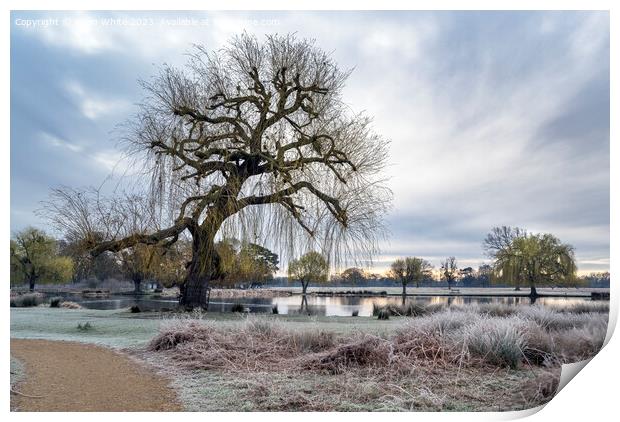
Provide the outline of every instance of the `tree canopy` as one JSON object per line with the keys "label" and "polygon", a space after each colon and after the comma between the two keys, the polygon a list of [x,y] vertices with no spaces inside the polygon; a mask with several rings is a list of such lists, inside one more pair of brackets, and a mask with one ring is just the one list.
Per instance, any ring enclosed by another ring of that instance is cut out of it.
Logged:
{"label": "tree canopy", "polygon": [[[262,43],[254,36],[244,34],[233,38],[222,50],[211,52],[201,46],[194,48],[184,69],[163,65],[159,74],[142,84],[146,95],[136,116],[126,125],[128,132],[123,142],[127,150],[151,177],[149,201],[166,210],[167,224],[131,233],[109,231],[105,241],[91,243],[93,254],[122,250],[138,244],[175,243],[185,231],[192,237],[192,256],[184,286],[184,302],[188,305],[202,305],[209,281],[221,277],[219,257],[215,247],[215,236],[240,238],[271,248],[277,247],[287,259],[311,249],[320,249],[334,265],[340,260],[370,258],[376,251],[383,231],[382,218],[391,199],[391,193],[382,183],[388,143],[373,131],[370,117],[352,112],[342,97],[342,89],[350,71],[341,70],[331,57],[309,40],[299,39],[294,35],[270,35]],[[90,224],[75,224],[65,217],[61,225],[89,239]],[[73,206],[66,199],[50,207],[56,211]],[[114,213],[102,215],[103,219],[118,218]]]}
{"label": "tree canopy", "polygon": [[576,283],[576,266],[573,247],[560,241],[557,237],[549,233],[539,234],[533,234],[521,229],[507,227],[495,228],[487,236],[484,242],[484,246],[489,256],[495,260],[493,266],[495,279],[504,282],[519,285],[525,282],[531,289],[531,296],[537,296],[536,287],[542,284],[553,285],[564,285]]}
{"label": "tree canopy", "polygon": [[327,282],[328,278],[328,271],[329,267],[327,262],[323,255],[315,251],[312,251],[305,254],[298,259],[295,259],[289,262],[288,271],[289,280],[299,281],[302,285],[302,291],[305,296],[307,289],[309,282],[322,283]]}
{"label": "tree canopy", "polygon": [[218,284],[229,286],[233,286],[239,283],[256,283],[261,284],[273,279],[274,273],[279,270],[279,256],[268,249],[254,243],[242,242],[235,239],[224,239],[216,244],[216,248],[220,257],[221,266],[223,275]]}
{"label": "tree canopy", "polygon": [[73,268],[73,261],[68,257],[58,255],[58,245],[54,239],[41,230],[30,227],[15,234],[10,242],[11,284],[28,283],[30,290],[34,290],[36,283],[66,283],[72,280]]}
{"label": "tree canopy", "polygon": [[432,265],[428,261],[418,257],[407,257],[405,258],[399,258],[392,263],[390,269],[390,275],[400,282],[403,287],[403,295],[406,295],[406,286],[414,281],[419,288],[419,283],[426,278],[431,277],[432,273]]}

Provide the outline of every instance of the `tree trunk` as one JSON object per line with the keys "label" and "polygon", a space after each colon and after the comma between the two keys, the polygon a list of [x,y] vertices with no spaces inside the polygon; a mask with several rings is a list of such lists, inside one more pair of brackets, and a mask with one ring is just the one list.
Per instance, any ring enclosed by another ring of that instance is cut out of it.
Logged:
{"label": "tree trunk", "polygon": [[33,272],[28,275],[29,292],[33,292],[35,288],[36,279],[38,278],[34,275],[34,272]]}
{"label": "tree trunk", "polygon": [[182,291],[180,303],[188,309],[199,308],[206,309],[208,305],[207,300],[207,296],[210,281],[219,277],[220,273],[220,259],[215,248],[215,241],[214,243],[215,232],[208,231],[201,229],[197,229],[193,231],[192,259],[188,267],[188,271]]}
{"label": "tree trunk", "polygon": [[531,285],[531,288],[529,296],[532,298],[537,298],[538,296],[536,288],[534,285]]}
{"label": "tree trunk", "polygon": [[307,289],[309,282],[303,282],[302,280],[302,295],[305,296],[307,291]]}
{"label": "tree trunk", "polygon": [[141,285],[142,279],[138,279],[134,278],[133,280],[134,284],[134,293],[140,293],[141,291]]}

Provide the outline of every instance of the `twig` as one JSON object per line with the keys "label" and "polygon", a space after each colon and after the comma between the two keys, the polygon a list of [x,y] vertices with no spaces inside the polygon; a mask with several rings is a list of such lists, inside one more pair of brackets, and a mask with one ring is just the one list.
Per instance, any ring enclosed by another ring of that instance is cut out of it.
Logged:
{"label": "twig", "polygon": [[10,389],[10,392],[14,394],[30,398],[43,398],[46,396],[36,396],[30,395],[23,393],[20,392],[12,389]]}

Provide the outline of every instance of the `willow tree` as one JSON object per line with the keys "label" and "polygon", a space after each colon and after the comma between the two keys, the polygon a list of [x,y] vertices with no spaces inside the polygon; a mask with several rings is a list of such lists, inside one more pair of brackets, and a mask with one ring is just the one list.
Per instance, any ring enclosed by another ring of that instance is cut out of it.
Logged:
{"label": "willow tree", "polygon": [[24,282],[28,284],[30,291],[34,291],[36,283],[66,283],[70,281],[73,273],[74,265],[72,259],[58,254],[58,248],[56,240],[41,230],[32,227],[28,227],[14,235],[10,242],[10,280],[12,285]]}
{"label": "willow tree", "polygon": [[372,130],[370,117],[352,112],[342,99],[342,88],[350,72],[341,70],[329,54],[316,47],[313,41],[299,39],[294,36],[267,36],[263,43],[253,36],[244,34],[233,38],[223,49],[211,52],[200,46],[195,47],[183,69],[163,65],[158,75],[143,83],[146,95],[124,141],[128,152],[144,165],[151,180],[150,196],[173,214],[169,226],[149,233],[137,233],[94,244],[91,252],[119,251],[137,244],[155,244],[175,242],[183,232],[190,234],[192,241],[192,254],[182,292],[182,303],[188,306],[204,306],[209,281],[220,276],[219,258],[215,246],[217,234],[269,245],[277,244],[290,258],[319,247],[331,263],[358,257],[370,257],[376,252],[378,236],[382,230],[381,218],[392,195],[381,183],[387,152],[387,143]]}
{"label": "willow tree", "polygon": [[302,256],[298,259],[291,260],[288,267],[288,273],[289,281],[299,281],[302,285],[302,294],[304,297],[307,293],[307,289],[310,282],[320,283],[324,283],[328,281],[328,274],[329,266],[325,257],[318,252],[314,251],[310,251]]}
{"label": "willow tree", "polygon": [[535,286],[543,284],[564,285],[576,282],[576,266],[574,254],[574,249],[571,245],[563,243],[556,237],[551,234],[533,234],[521,229],[513,229],[509,227],[494,228],[485,240],[484,245],[487,252],[494,260],[493,266],[495,279],[502,281],[519,285],[522,281],[530,287],[530,297],[534,298],[538,296]]}

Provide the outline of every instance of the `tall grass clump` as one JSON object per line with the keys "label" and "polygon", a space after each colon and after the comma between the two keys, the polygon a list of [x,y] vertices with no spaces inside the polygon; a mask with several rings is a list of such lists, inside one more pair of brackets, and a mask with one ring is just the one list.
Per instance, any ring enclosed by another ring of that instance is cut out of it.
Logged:
{"label": "tall grass clump", "polygon": [[474,357],[481,358],[483,361],[492,365],[509,367],[514,370],[518,367],[524,356],[525,340],[522,321],[515,319],[495,319],[481,318],[473,324],[466,327],[463,331],[463,341],[468,352]]}

